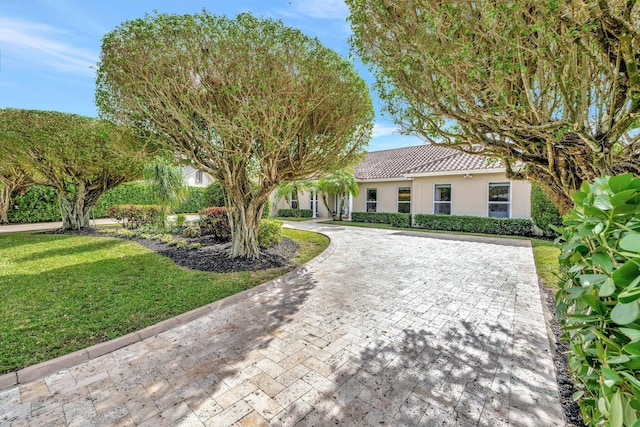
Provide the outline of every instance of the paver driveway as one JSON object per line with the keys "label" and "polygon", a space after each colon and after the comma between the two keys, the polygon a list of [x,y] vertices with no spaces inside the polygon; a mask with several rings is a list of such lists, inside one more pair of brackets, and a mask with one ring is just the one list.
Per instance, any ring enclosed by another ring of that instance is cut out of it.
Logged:
{"label": "paver driveway", "polygon": [[477,242],[437,239],[414,233],[301,223],[294,226],[319,230],[331,236],[337,247],[329,258],[306,273],[265,292],[230,305],[181,326],[36,381],[0,391],[0,425],[207,425],[290,425],[313,426],[342,425],[553,426],[563,424],[531,248],[523,241]]}

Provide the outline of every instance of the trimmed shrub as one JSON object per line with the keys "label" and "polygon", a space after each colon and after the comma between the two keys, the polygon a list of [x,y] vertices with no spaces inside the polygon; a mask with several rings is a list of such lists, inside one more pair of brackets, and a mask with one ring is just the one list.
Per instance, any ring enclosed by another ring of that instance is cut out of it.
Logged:
{"label": "trimmed shrub", "polygon": [[183,202],[174,209],[174,213],[193,213],[198,212],[202,209],[206,207],[204,194],[204,190],[200,187],[189,187],[187,197]]}
{"label": "trimmed shrub", "polygon": [[560,227],[562,224],[562,217],[553,203],[551,203],[537,183],[532,183],[531,188],[531,214],[533,223],[539,228],[540,228],[546,237],[557,237],[557,233],[549,226]]}
{"label": "trimmed shrub", "polygon": [[[378,212],[351,212],[351,220],[355,222],[372,223],[387,224],[391,224],[390,215],[394,215],[394,213]],[[401,214],[404,215],[410,215],[408,214]]]}
{"label": "trimmed shrub", "polygon": [[123,227],[129,229],[134,229],[142,226],[159,224],[157,223],[161,220],[162,208],[157,205],[116,205],[109,209],[108,213],[109,217],[113,218],[120,222]]}
{"label": "trimmed shrub", "polygon": [[403,228],[407,228],[411,227],[411,214],[405,213],[390,213],[389,218],[390,224],[395,227]]}
{"label": "trimmed shrub", "polygon": [[140,182],[131,182],[122,184],[105,192],[99,199],[92,211],[92,215],[97,218],[110,216],[109,209],[116,205],[154,205],[155,202],[151,194],[147,191],[145,184]]}
{"label": "trimmed shrub", "polygon": [[574,209],[565,217],[560,239],[564,241],[560,258],[561,277],[560,288],[556,297],[558,311],[564,331],[563,339],[569,343],[569,366],[575,380],[578,391],[574,396],[579,402],[583,418],[590,425],[637,426],[640,413],[640,178],[633,179],[631,173],[619,176],[598,178],[593,184],[583,183],[580,190],[573,194]]}
{"label": "trimmed shrub", "polygon": [[226,242],[231,240],[231,229],[227,209],[224,207],[208,207],[199,211],[200,218],[198,224],[199,224],[202,235],[210,235],[214,237],[217,242]]}
{"label": "trimmed shrub", "polygon": [[279,209],[278,212],[278,217],[294,217],[311,218],[313,215],[313,211],[310,209]]}
{"label": "trimmed shrub", "polygon": [[259,225],[258,240],[260,247],[265,249],[270,247],[280,242],[282,235],[282,222],[276,220],[270,219],[262,219]]}
{"label": "trimmed shrub", "polygon": [[60,221],[61,217],[57,194],[53,188],[42,186],[33,186],[28,188],[25,193],[16,197],[12,206],[8,211],[8,218],[10,223],[24,223],[41,222]]}
{"label": "trimmed shrub", "polygon": [[532,221],[527,219],[502,218],[467,216],[446,215],[424,214],[415,214],[413,220],[413,227],[432,230],[491,234],[508,235],[531,236],[533,225]]}
{"label": "trimmed shrub", "polygon": [[224,193],[221,185],[218,181],[214,181],[205,188],[203,193],[204,201],[204,207],[226,207]]}
{"label": "trimmed shrub", "polygon": [[266,219],[270,218],[271,216],[271,202],[269,201],[267,201],[264,206],[262,216],[261,218]]}

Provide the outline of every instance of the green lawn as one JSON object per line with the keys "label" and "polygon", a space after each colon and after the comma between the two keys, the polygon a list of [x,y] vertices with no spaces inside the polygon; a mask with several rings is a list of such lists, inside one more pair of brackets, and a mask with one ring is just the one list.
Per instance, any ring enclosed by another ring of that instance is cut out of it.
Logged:
{"label": "green lawn", "polygon": [[[222,274],[188,270],[177,266],[169,259],[130,241],[116,238],[47,234],[12,233],[0,235],[0,343],[0,375],[135,331],[257,285],[285,273],[286,269]],[[304,231],[283,229],[283,235],[297,241],[301,249],[293,260],[294,265],[301,265],[314,257],[327,247],[328,239],[324,236]]]}

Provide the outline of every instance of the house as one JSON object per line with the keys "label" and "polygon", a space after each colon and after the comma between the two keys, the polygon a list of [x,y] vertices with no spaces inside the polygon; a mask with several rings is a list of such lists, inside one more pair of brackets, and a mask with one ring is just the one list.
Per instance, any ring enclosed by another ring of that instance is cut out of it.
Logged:
{"label": "house", "polygon": [[[359,196],[347,198],[343,212],[343,217],[349,218],[351,212],[393,212],[431,214],[464,215],[505,218],[530,218],[530,182],[507,179],[505,168],[501,163],[482,156],[468,154],[442,146],[425,144],[416,146],[370,152],[363,161],[355,167],[354,175],[359,185]],[[313,194],[299,194],[297,202],[302,209],[315,207],[317,217],[331,216],[321,203],[314,202],[318,196]],[[329,196],[330,207],[335,211],[339,197]],[[274,210],[288,207],[284,201],[280,201]]]}
{"label": "house", "polygon": [[183,169],[183,178],[184,184],[188,186],[201,187],[205,187],[214,182],[214,179],[208,174],[200,170],[195,169],[191,166],[184,166]]}

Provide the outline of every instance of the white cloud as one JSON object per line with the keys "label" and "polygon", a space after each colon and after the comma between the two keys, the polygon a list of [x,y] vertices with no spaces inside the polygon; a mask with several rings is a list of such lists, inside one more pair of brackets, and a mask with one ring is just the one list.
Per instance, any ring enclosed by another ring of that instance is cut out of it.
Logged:
{"label": "white cloud", "polygon": [[300,14],[306,15],[315,18],[345,20],[349,13],[346,3],[342,0],[291,0],[291,3]]}
{"label": "white cloud", "polygon": [[0,41],[4,54],[12,58],[13,62],[34,64],[33,63],[67,73],[91,76],[95,74],[93,68],[97,63],[98,55],[90,50],[76,47],[64,40],[70,38],[70,34],[49,25],[10,18],[0,18]]}
{"label": "white cloud", "polygon": [[401,133],[398,127],[379,123],[375,123],[372,133],[372,138],[388,136]]}

